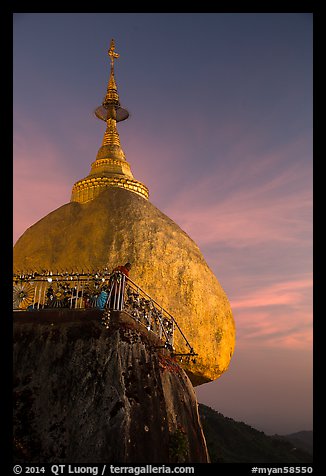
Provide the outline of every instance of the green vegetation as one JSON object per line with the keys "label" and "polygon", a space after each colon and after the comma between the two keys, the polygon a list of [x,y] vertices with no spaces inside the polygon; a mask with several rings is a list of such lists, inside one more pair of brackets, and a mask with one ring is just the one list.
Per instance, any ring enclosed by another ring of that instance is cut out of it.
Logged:
{"label": "green vegetation", "polygon": [[290,464],[301,463],[312,463],[312,455],[299,448],[294,448],[293,444],[281,437],[273,436],[268,436],[263,432],[257,430],[242,422],[238,422],[230,418],[225,417],[218,412],[203,404],[199,404],[199,412],[208,450],[212,463],[286,463]]}
{"label": "green vegetation", "polygon": [[174,432],[170,433],[169,451],[170,461],[177,463],[182,463],[186,461],[186,457],[189,450],[187,437],[183,429],[180,427]]}

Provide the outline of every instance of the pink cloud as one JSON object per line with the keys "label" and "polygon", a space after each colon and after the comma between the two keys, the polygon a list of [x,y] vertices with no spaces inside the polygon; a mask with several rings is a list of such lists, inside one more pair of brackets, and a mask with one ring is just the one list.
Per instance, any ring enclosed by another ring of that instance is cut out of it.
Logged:
{"label": "pink cloud", "polygon": [[237,341],[240,346],[262,346],[292,348],[311,348],[312,342],[312,279],[308,276],[305,277],[271,284],[272,285],[258,287],[237,300],[230,300],[237,328]]}
{"label": "pink cloud", "polygon": [[311,350],[312,346],[313,335],[311,313],[302,311],[295,312],[286,308],[282,308],[276,312],[271,310],[268,310],[264,312],[254,309],[250,312],[238,311],[234,313],[237,326],[237,337],[236,346],[241,348],[246,347],[257,347],[305,349]]}
{"label": "pink cloud", "polygon": [[240,309],[272,306],[287,305],[296,306],[301,305],[305,298],[306,291],[311,292],[313,283],[310,277],[284,282],[277,282],[267,286],[257,288],[250,294],[247,293],[243,298],[240,297],[232,302],[233,309]]}
{"label": "pink cloud", "polygon": [[309,192],[301,194],[300,199],[295,195],[281,196],[270,199],[257,192],[256,197],[249,197],[239,191],[231,197],[223,199],[218,203],[206,203],[195,206],[191,209],[178,208],[178,204],[171,207],[167,212],[194,240],[202,244],[217,243],[222,243],[236,248],[270,242],[286,243],[291,244],[303,239],[311,231],[310,226],[305,217],[310,215],[311,207],[311,198]]}
{"label": "pink cloud", "polygon": [[[218,243],[237,248],[266,243],[282,243],[290,245],[297,243],[311,243],[312,199],[312,188],[310,178],[311,171],[299,167],[296,163],[286,166],[279,172],[272,171],[272,164],[279,164],[288,152],[287,148],[275,155],[269,154],[258,159],[253,157],[252,163],[248,168],[248,163],[239,162],[227,171],[224,164],[219,172],[219,166],[201,180],[194,183],[189,187],[183,187],[169,205],[165,212],[181,226],[194,240],[202,245],[213,243]],[[292,153],[297,149],[298,143],[292,149]]]}
{"label": "pink cloud", "polygon": [[39,131],[36,125],[30,122],[25,122],[23,133],[16,131],[14,138],[14,143],[13,184],[14,182],[13,197],[14,231],[14,242],[30,226],[47,214],[70,200],[70,196],[72,185],[65,175],[65,171],[60,165],[64,159],[61,152],[46,135],[41,131]]}

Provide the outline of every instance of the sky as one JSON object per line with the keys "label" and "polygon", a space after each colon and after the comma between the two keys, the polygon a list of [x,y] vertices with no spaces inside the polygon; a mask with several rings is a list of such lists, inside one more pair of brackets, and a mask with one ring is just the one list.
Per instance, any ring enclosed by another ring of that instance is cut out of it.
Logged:
{"label": "sky", "polygon": [[103,139],[106,125],[92,114],[103,101],[109,76],[108,48],[113,37],[120,57],[115,63],[115,74],[121,105],[131,113],[128,120],[118,124],[121,145],[135,177],[149,188],[151,202],[180,226],[198,245],[206,261],[228,295],[236,326],[236,348],[228,370],[216,381],[195,388],[198,401],[237,421],[242,421],[267,434],[284,434],[313,429],[312,254],[312,51],[313,15],[308,13],[15,13],[13,17],[13,225],[14,243],[27,228],[52,211],[69,201],[73,184],[88,174]]}

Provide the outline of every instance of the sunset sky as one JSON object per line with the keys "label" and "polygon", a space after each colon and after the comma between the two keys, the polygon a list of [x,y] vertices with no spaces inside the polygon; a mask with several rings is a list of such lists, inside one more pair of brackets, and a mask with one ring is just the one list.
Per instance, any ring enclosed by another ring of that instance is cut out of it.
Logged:
{"label": "sunset sky", "polygon": [[92,114],[104,99],[109,73],[108,48],[113,37],[120,57],[115,64],[115,76],[122,106],[129,110],[130,118],[117,126],[122,146],[135,178],[148,186],[152,203],[177,223],[199,246],[207,262],[228,295],[237,328],[236,349],[228,371],[216,381],[196,388],[198,399],[226,416],[242,421],[269,434],[284,434],[312,428],[312,13],[53,13],[16,13],[13,20],[14,165],[14,242],[30,226],[47,214],[69,201],[73,184],[88,174],[103,139],[105,124]]}

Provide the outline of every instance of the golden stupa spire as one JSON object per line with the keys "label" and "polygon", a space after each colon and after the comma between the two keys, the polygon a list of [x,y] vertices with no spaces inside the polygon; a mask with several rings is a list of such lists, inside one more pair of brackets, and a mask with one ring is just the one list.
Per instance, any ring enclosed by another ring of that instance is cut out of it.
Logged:
{"label": "golden stupa spire", "polygon": [[93,199],[104,189],[108,187],[117,187],[127,189],[147,199],[149,194],[146,186],[134,179],[129,163],[125,160],[125,155],[121,147],[120,140],[116,124],[128,118],[129,114],[127,110],[121,107],[114,75],[114,60],[120,56],[115,50],[115,44],[112,38],[108,54],[110,61],[110,75],[108,83],[106,95],[101,105],[95,111],[95,116],[106,122],[106,129],[103,140],[102,145],[98,151],[95,162],[91,163],[91,171],[87,177],[77,182],[73,187],[71,201],[75,201],[84,203]]}
{"label": "golden stupa spire", "polygon": [[120,56],[119,54],[115,52],[115,44],[113,38],[111,41],[110,47],[108,51],[108,55],[110,58],[111,67],[110,72],[110,76],[107,89],[107,93],[103,103],[103,106],[108,105],[112,103],[117,104],[115,105],[120,106],[119,98],[115,81],[114,74],[114,60],[115,58],[119,58]]}

